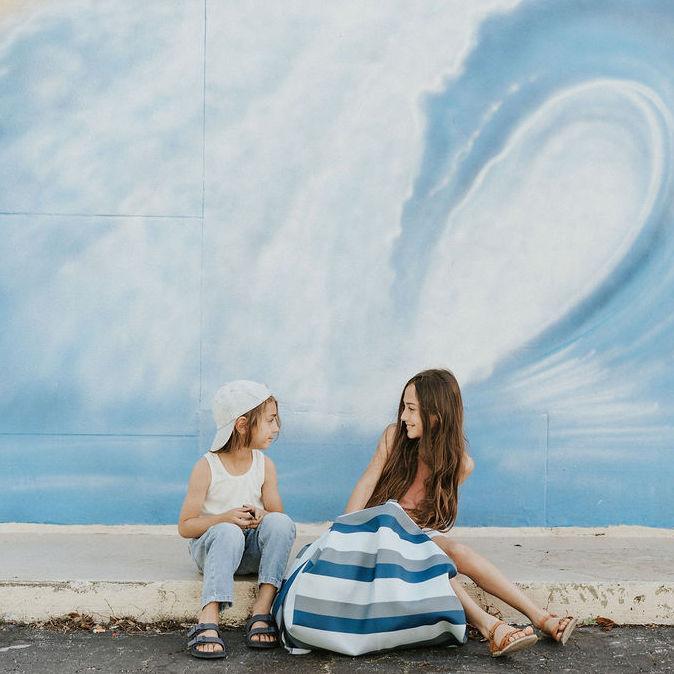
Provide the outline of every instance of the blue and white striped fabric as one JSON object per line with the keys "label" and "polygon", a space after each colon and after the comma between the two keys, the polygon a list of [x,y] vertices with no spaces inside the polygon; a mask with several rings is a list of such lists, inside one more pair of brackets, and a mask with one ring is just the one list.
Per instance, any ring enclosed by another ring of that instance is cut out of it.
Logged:
{"label": "blue and white striped fabric", "polygon": [[457,573],[454,564],[411,519],[394,500],[385,504],[339,517],[327,532],[300,553],[288,572],[272,608],[283,644],[291,654],[305,654],[316,647],[353,656],[400,647],[415,647],[425,645],[460,645],[466,642],[465,614],[448,580]]}

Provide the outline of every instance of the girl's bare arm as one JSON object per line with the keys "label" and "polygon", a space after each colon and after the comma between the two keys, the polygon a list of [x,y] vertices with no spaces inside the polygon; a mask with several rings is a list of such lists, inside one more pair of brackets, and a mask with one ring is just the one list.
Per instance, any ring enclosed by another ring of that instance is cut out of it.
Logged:
{"label": "girl's bare arm", "polygon": [[470,475],[473,472],[475,465],[474,461],[470,455],[466,452],[464,452],[463,457],[461,464],[460,471],[459,484],[462,484]]}
{"label": "girl's bare arm", "polygon": [[368,466],[358,481],[353,490],[345,508],[345,514],[363,509],[369,500],[375,488],[380,477],[392,446],[393,438],[395,434],[395,425],[391,424],[385,430],[380,439],[375,452]]}
{"label": "girl's bare arm", "polygon": [[273,461],[267,457],[264,457],[265,463],[265,476],[262,488],[262,501],[266,512],[283,512],[283,506],[278,487],[278,482],[276,470]]}
{"label": "girl's bare arm", "polygon": [[188,490],[179,516],[178,531],[183,538],[198,538],[215,524],[226,522],[233,523],[242,528],[246,528],[252,516],[242,508],[235,509],[216,515],[202,515],[201,512],[211,480],[210,468],[206,460],[203,458],[198,461],[193,470],[188,485]]}

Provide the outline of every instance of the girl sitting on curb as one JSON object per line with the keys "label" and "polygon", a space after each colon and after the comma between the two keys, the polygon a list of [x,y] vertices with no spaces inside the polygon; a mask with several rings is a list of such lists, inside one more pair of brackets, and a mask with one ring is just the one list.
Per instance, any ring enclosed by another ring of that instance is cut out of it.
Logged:
{"label": "girl sitting on curb", "polygon": [[[355,487],[347,504],[346,513],[385,503],[389,499],[396,499],[410,516],[454,562],[459,572],[471,578],[476,584],[526,615],[541,631],[562,644],[566,643],[578,620],[571,616],[561,617],[542,610],[501,574],[497,568],[466,545],[460,544],[446,535],[455,522],[458,511],[458,487],[473,470],[473,461],[466,451],[463,428],[463,406],[459,386],[453,374],[447,370],[436,369],[421,372],[407,382],[400,400],[397,423],[388,427],[384,432],[372,460]],[[531,627],[516,629],[488,614],[473,601],[455,577],[450,581],[470,621],[487,638],[492,656],[504,655],[533,645],[537,639]]]}
{"label": "girl sitting on curb", "polygon": [[225,658],[225,648],[218,626],[220,608],[232,606],[234,590],[233,574],[259,573],[259,592],[245,630],[246,644],[252,648],[270,648],[278,645],[278,634],[270,610],[277,590],[280,586],[295,537],[295,525],[283,511],[274,463],[261,453],[275,440],[280,428],[277,403],[266,385],[240,380],[223,385],[214,396],[213,411],[218,431],[210,449],[194,466],[179,519],[178,532],[188,539],[191,556],[204,577],[198,624],[188,631],[188,649],[191,655],[200,658]]}

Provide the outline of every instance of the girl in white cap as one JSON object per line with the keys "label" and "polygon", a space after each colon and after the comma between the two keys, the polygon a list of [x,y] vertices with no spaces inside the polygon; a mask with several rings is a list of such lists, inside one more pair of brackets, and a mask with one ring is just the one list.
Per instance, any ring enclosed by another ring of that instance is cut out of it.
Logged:
{"label": "girl in white cap", "polygon": [[276,400],[265,385],[240,379],[222,386],[215,395],[213,409],[217,432],[210,449],[196,464],[192,472],[179,520],[179,535],[191,539],[189,544],[191,555],[204,578],[198,624],[188,632],[188,649],[192,656],[203,658],[225,658],[225,649],[218,625],[220,608],[231,606],[233,599],[233,575],[258,572],[259,592],[246,628],[246,644],[253,648],[270,648],[278,645],[278,634],[270,610],[277,590],[280,586],[295,535],[295,525],[283,511],[274,463],[260,451],[268,448],[279,432],[280,422]]}

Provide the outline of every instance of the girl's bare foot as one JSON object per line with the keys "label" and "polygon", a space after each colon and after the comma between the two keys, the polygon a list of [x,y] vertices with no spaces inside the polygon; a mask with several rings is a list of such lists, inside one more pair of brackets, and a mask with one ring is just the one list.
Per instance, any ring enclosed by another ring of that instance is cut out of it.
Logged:
{"label": "girl's bare foot", "polygon": [[[256,621],[251,624],[246,626],[247,641],[254,643],[275,645],[278,641],[276,634],[276,627],[273,618],[269,622],[260,620]],[[258,628],[265,630],[265,632],[259,633],[253,633],[253,631]]]}
{"label": "girl's bare foot", "polygon": [[561,617],[556,614],[547,614],[537,623],[537,627],[545,634],[554,640],[562,644],[566,643],[570,635],[575,628],[577,623],[577,618],[570,616]]}
{"label": "girl's bare foot", "polygon": [[[218,624],[220,607],[218,602],[211,602],[204,606],[197,619],[199,624]],[[211,643],[199,644],[195,645],[195,649],[200,652],[209,653],[221,652],[225,649],[219,644]],[[219,634],[214,630],[206,630],[200,633],[205,637],[219,637]]]}
{"label": "girl's bare foot", "polygon": [[[206,644],[197,644],[195,647],[198,651],[207,653],[216,652],[222,652],[224,649],[220,644],[208,643]],[[207,630],[201,633],[204,637],[217,637],[220,635],[214,630]]]}
{"label": "girl's bare foot", "polygon": [[[272,584],[262,583],[259,587],[258,595],[256,601],[253,606],[251,616],[262,616],[269,615],[271,611],[271,607],[277,590]],[[275,644],[278,640],[275,633],[259,633],[253,634],[246,638],[253,642],[263,644]],[[274,621],[268,622],[259,620],[250,625],[249,630],[254,630],[258,628],[268,628],[275,627]]]}
{"label": "girl's bare foot", "polygon": [[496,657],[521,650],[533,645],[538,640],[534,633],[532,627],[520,628],[513,627],[502,621],[494,619],[494,622],[486,635],[489,643],[489,648],[492,656]]}
{"label": "girl's bare foot", "polygon": [[219,629],[217,623],[199,623],[190,628],[187,634],[187,650],[194,658],[209,659],[218,659],[226,657],[225,650],[225,645],[219,633]]}
{"label": "girl's bare foot", "polygon": [[[251,637],[251,640],[261,642],[274,642],[277,640],[275,636],[270,634],[256,634]],[[252,629],[268,627],[267,623],[258,621],[252,624]]]}

